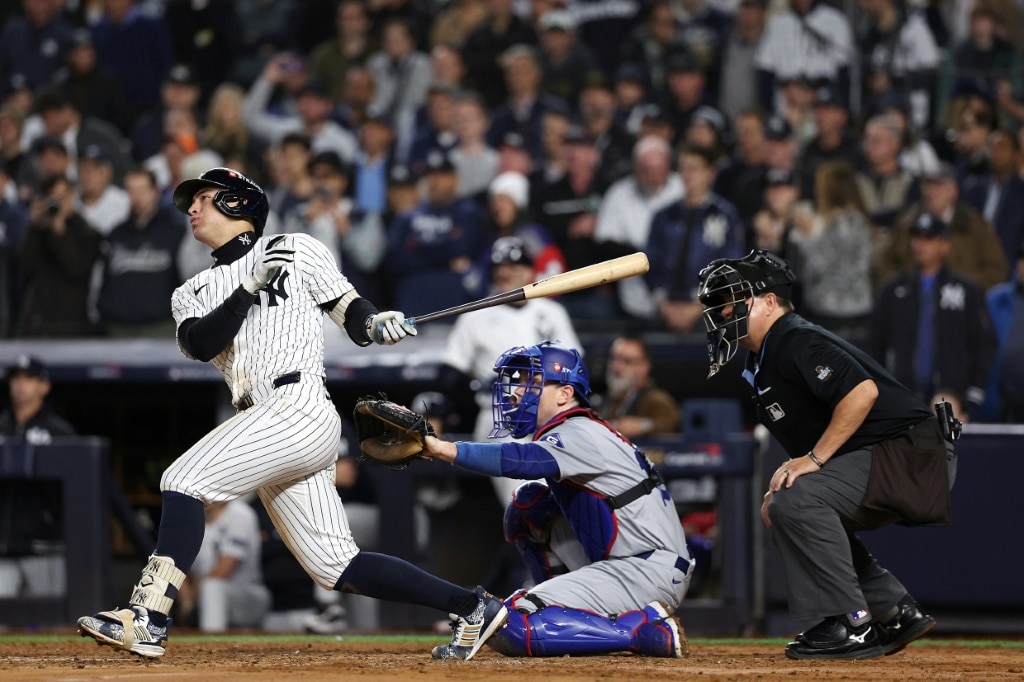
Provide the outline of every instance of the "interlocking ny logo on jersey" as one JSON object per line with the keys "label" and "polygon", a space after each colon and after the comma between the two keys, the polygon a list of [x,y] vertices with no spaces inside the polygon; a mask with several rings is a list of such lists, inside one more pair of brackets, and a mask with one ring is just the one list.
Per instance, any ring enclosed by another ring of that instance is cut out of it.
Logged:
{"label": "interlocking ny logo on jersey", "polygon": [[[262,291],[267,294],[267,303],[268,307],[275,307],[279,305],[278,298],[286,300],[289,296],[286,290],[286,283],[289,273],[281,268],[267,284]],[[262,296],[258,296],[253,300],[253,305],[261,305]]]}

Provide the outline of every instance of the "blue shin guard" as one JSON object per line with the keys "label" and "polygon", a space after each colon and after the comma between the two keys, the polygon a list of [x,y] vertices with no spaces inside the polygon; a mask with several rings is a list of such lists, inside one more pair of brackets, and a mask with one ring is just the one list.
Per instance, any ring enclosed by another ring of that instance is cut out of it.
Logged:
{"label": "blue shin guard", "polygon": [[548,606],[532,613],[515,610],[515,603],[522,595],[518,593],[506,601],[510,614],[506,625],[487,642],[493,649],[507,656],[528,657],[599,654],[630,651],[646,656],[679,657],[685,643],[677,621],[671,618],[660,604],[652,604],[640,610],[626,612],[615,618],[608,618],[592,612],[558,606]]}

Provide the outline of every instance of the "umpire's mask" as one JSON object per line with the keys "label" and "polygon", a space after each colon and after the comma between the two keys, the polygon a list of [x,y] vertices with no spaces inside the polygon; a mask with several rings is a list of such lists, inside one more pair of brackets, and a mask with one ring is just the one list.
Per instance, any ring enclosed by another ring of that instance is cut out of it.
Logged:
{"label": "umpire's mask", "polygon": [[739,347],[737,343],[748,335],[749,298],[772,292],[789,300],[795,277],[793,271],[784,260],[763,250],[755,250],[740,259],[720,259],[713,261],[700,272],[698,297],[704,308],[703,317],[707,333],[709,364],[708,378],[715,375],[735,354]]}

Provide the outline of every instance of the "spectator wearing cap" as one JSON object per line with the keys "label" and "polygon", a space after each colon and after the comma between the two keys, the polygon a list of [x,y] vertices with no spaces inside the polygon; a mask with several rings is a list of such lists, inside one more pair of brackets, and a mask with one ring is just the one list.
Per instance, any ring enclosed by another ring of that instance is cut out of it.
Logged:
{"label": "spectator wearing cap", "polygon": [[62,66],[72,42],[73,27],[61,14],[61,7],[56,3],[22,0],[23,15],[10,18],[0,34],[0,99],[5,99],[10,93],[10,84],[14,75],[19,74],[29,88],[36,90],[48,85]]}
{"label": "spectator wearing cap", "polygon": [[459,181],[457,192],[460,197],[477,198],[486,191],[491,181],[498,173],[499,153],[487,143],[486,136],[488,121],[482,100],[475,94],[462,93],[456,100],[454,109],[453,126],[457,141],[450,155],[458,171]]}
{"label": "spectator wearing cap", "polygon": [[389,168],[386,194],[387,196],[385,209],[381,216],[382,223],[388,230],[398,217],[413,210],[420,202],[419,178],[406,166],[399,164],[394,164]]}
{"label": "spectator wearing cap", "polygon": [[[115,127],[109,123],[95,118],[85,117],[77,110],[72,102],[58,89],[51,89],[39,95],[36,101],[36,106],[42,122],[43,134],[61,140],[67,151],[73,167],[76,162],[79,150],[91,145],[96,145],[102,148],[112,161],[114,169],[114,181],[119,184],[123,181],[124,173],[129,164],[129,157],[126,151],[128,144]],[[75,174],[72,168],[71,178]]]}
{"label": "spectator wearing cap", "polygon": [[532,178],[535,173],[535,167],[534,158],[525,146],[525,140],[519,133],[509,132],[503,136],[497,146],[498,155],[498,173],[510,171],[519,172]]}
{"label": "spectator wearing cap", "polygon": [[[987,146],[987,173],[964,186],[962,193],[965,203],[977,210],[996,231],[1005,255],[1016,254],[1024,242],[1024,180],[1018,172],[1020,149],[1017,136],[1005,129],[998,129],[989,134]],[[1010,274],[1016,265],[1011,263]]]}
{"label": "spectator wearing cap", "polygon": [[953,168],[947,163],[942,163],[936,170],[926,175],[922,181],[921,201],[911,205],[903,212],[891,231],[890,239],[876,254],[876,278],[882,280],[912,267],[914,254],[911,243],[911,236],[918,217],[923,213],[932,215],[948,226],[950,246],[946,264],[950,270],[974,280],[986,290],[1005,280],[1008,267],[998,235],[979,213],[961,200]]}
{"label": "spectator wearing cap", "polygon": [[990,289],[987,294],[987,301],[999,345],[998,352],[991,373],[982,412],[985,421],[997,421],[1007,423],[1024,423],[1024,334],[1018,333],[1024,321],[1024,244],[1020,244],[1015,265],[1009,280]]}
{"label": "spectator wearing cap", "polygon": [[[289,53],[282,53],[271,58],[260,75],[248,90],[243,108],[243,119],[253,135],[266,144],[277,145],[286,134],[298,132],[309,135],[313,152],[332,150],[349,162],[354,158],[358,144],[354,134],[330,118],[332,106],[324,84],[319,80],[305,76],[305,66],[299,58]],[[290,104],[293,110],[276,113],[268,110],[275,88],[282,84],[290,94]]]}
{"label": "spectator wearing cap", "polygon": [[194,2],[190,0],[168,0],[162,12],[172,40],[172,51],[178,63],[186,65],[194,72],[201,94],[201,101],[205,105],[216,88],[221,84],[230,80],[230,75],[234,66],[237,44],[236,33],[239,29],[234,3],[212,2]]}
{"label": "spectator wearing cap", "polygon": [[18,180],[18,187],[19,197],[22,202],[28,204],[39,195],[42,185],[46,178],[54,176],[66,177],[71,181],[76,171],[65,144],[58,138],[44,135],[35,140],[27,163],[23,165]]}
{"label": "spectator wearing cap", "polygon": [[884,242],[886,230],[890,228],[900,212],[920,197],[920,189],[917,179],[901,166],[899,160],[902,149],[903,131],[898,123],[886,116],[874,116],[867,122],[861,145],[865,163],[863,169],[858,172],[857,181],[866,212],[875,230],[875,236]]}
{"label": "spectator wearing cap", "polygon": [[850,72],[855,53],[853,34],[849,21],[844,14],[827,3],[810,0],[790,0],[788,9],[770,16],[766,24],[765,35],[755,60],[759,73],[759,96],[761,107],[770,112],[780,113],[781,85],[788,81],[802,77],[812,82],[830,81],[845,92],[849,92]]}
{"label": "spectator wearing cap", "polygon": [[[763,206],[753,217],[751,224],[750,239],[752,248],[767,250],[789,260],[791,251],[790,238],[798,212],[809,216],[813,211],[807,201],[801,202],[801,189],[796,174],[786,169],[772,169],[765,172],[763,178]],[[799,289],[794,287],[794,299],[798,298]]]}
{"label": "spectator wearing cap", "polygon": [[11,178],[8,174],[4,163],[0,159],[0,338],[7,338],[10,334],[19,288],[18,278],[16,277],[21,245],[26,235],[29,224],[28,213],[24,206],[17,199],[16,189]]}
{"label": "spectator wearing cap", "polygon": [[541,91],[542,72],[535,49],[529,46],[520,45],[509,49],[501,58],[508,95],[505,101],[493,111],[487,139],[492,146],[496,145],[509,133],[516,133],[523,139],[526,150],[536,159],[542,155],[541,126],[544,113],[551,108],[568,106],[565,101]]}
{"label": "spectator wearing cap", "polygon": [[413,315],[454,306],[471,300],[475,284],[471,280],[473,262],[487,243],[483,212],[474,201],[457,197],[458,176],[456,168],[450,158],[441,152],[433,152],[427,159],[425,170],[426,198],[411,212],[398,216],[387,232],[389,239],[384,264],[386,274],[394,287],[393,304]]}
{"label": "spectator wearing cap", "polygon": [[537,45],[538,38],[532,26],[515,14],[513,0],[486,0],[487,16],[483,23],[468,35],[461,51],[467,70],[466,87],[479,93],[489,110],[497,108],[509,95],[503,72],[502,55],[516,45]]}
{"label": "spectator wearing cap", "polygon": [[118,185],[113,184],[113,165],[103,148],[97,145],[88,145],[80,151],[78,162],[78,185],[75,209],[89,224],[95,230],[104,236],[109,235],[114,228],[128,218],[130,209],[130,200],[127,192]]}
{"label": "spectator wearing cap", "polygon": [[729,134],[725,119],[718,110],[710,106],[705,105],[698,108],[692,115],[689,126],[685,132],[684,140],[686,144],[707,148],[716,155],[715,167],[716,171],[727,163],[728,157],[728,138]]}
{"label": "spectator wearing cap", "polygon": [[626,62],[620,65],[616,70],[613,81],[613,91],[615,99],[615,124],[633,137],[638,139],[645,104],[648,98],[648,87],[646,77],[640,65]]}
{"label": "spectator wearing cap", "polygon": [[[0,507],[0,569],[5,577],[13,575],[15,580],[5,580],[0,587],[0,596],[8,598],[22,596],[59,596],[59,587],[46,578],[50,575],[63,572],[63,556],[40,556],[41,546],[48,550],[64,540],[60,483],[46,480],[5,478],[0,480],[0,499],[5,501]],[[16,358],[6,373],[11,404],[0,413],[0,441],[31,446],[46,446],[63,437],[76,436],[76,429],[52,408],[48,401],[52,386],[48,369],[38,358],[23,355]]]}
{"label": "spectator wearing cap", "polygon": [[733,26],[733,15],[708,0],[681,0],[671,4],[679,27],[678,32],[680,44],[700,61],[708,78],[709,92],[718,93],[722,52]]}
{"label": "spectator wearing cap", "polygon": [[90,30],[86,28],[77,28],[73,33],[71,46],[67,54],[66,65],[55,74],[53,81],[84,117],[93,117],[114,125],[123,136],[131,132],[128,128],[128,111],[123,91],[118,80],[105,68],[98,64]]}
{"label": "spectator wearing cap", "polygon": [[121,83],[129,110],[129,125],[134,123],[135,118],[158,104],[160,100],[160,89],[174,63],[173,47],[169,30],[162,16],[152,16],[142,11],[135,0],[109,0],[103,4],[103,17],[92,27],[93,39],[99,64],[109,70]]}
{"label": "spectator wearing cap", "polygon": [[[526,253],[534,267],[534,280],[540,280],[566,271],[565,257],[547,229],[530,219],[530,181],[522,174],[510,171],[501,174],[494,178],[488,189],[489,238],[493,242],[506,237],[515,237],[521,240]],[[486,282],[491,265],[489,260],[490,252],[486,251],[478,262],[482,282]],[[481,296],[488,294],[486,283],[480,292]]]}
{"label": "spectator wearing cap", "polygon": [[950,224],[939,216],[926,211],[918,213],[908,229],[912,257],[910,265],[888,281],[879,292],[871,318],[867,349],[895,378],[931,405],[944,395],[951,395],[965,407],[966,415],[956,415],[964,422],[983,402],[998,344],[985,298],[985,290],[972,278],[953,270],[949,263],[952,250]]}
{"label": "spectator wearing cap", "polygon": [[392,120],[383,113],[371,109],[367,111],[365,119],[359,131],[359,139],[360,147],[354,162],[354,195],[356,206],[367,213],[382,213],[386,205],[387,181],[388,169],[393,161],[392,153],[395,136]]}
{"label": "spectator wearing cap", "polygon": [[[594,238],[601,252],[608,257],[623,255],[644,249],[647,243],[653,215],[663,208],[681,200],[685,193],[681,177],[672,171],[672,151],[668,143],[660,137],[648,136],[638,140],[633,150],[632,173],[613,184],[603,196],[597,216]],[[635,318],[649,320],[657,318],[657,313],[643,279],[635,277],[620,281],[616,286],[619,304],[626,313]]]}
{"label": "spectator wearing cap", "polygon": [[664,324],[671,332],[686,333],[693,331],[701,318],[703,307],[696,298],[699,271],[708,263],[718,258],[739,258],[744,252],[744,234],[734,206],[711,191],[714,173],[712,152],[703,148],[684,146],[678,156],[678,169],[686,193],[683,199],[661,209],[652,218],[649,238],[645,247],[651,266],[646,278]]}
{"label": "spectator wearing cap", "polygon": [[91,272],[99,252],[101,238],[74,209],[74,187],[64,174],[44,177],[39,194],[30,205],[30,227],[21,248],[19,262],[24,285],[15,336],[26,338],[55,337],[81,337],[93,335],[93,328],[89,319],[87,302]]}
{"label": "spectator wearing cap", "polygon": [[161,201],[161,192],[154,173],[138,167],[127,173],[125,187],[130,199],[131,209],[129,217],[108,235],[103,245],[101,258],[102,278],[96,305],[105,335],[116,338],[166,338],[175,332],[175,324],[171,315],[170,302],[172,293],[182,281],[177,262],[178,251],[185,234],[185,227],[174,207]]}
{"label": "spectator wearing cap", "polygon": [[666,62],[670,55],[680,49],[677,25],[670,2],[666,0],[657,0],[651,4],[645,23],[635,28],[622,44],[621,51],[621,61],[639,65],[647,75],[647,83],[656,99],[662,97],[667,91],[668,74],[666,68]]}
{"label": "spectator wearing cap", "polygon": [[311,50],[308,62],[311,75],[325,84],[329,98],[336,106],[342,102],[346,85],[346,75],[353,66],[364,65],[375,50],[371,34],[372,25],[366,4],[360,0],[344,0],[337,4],[334,17],[334,36],[318,44]]}
{"label": "spectator wearing cap", "polygon": [[837,88],[826,85],[816,90],[814,109],[814,127],[817,133],[801,149],[798,164],[800,171],[801,192],[805,196],[815,196],[814,179],[818,166],[827,161],[857,159],[858,153],[857,142],[849,130],[850,116],[846,100]]}
{"label": "spectator wearing cap", "polygon": [[796,172],[798,157],[799,147],[794,130],[785,118],[777,114],[767,119],[764,125],[765,147],[765,163],[768,168],[780,168]]}
{"label": "spectator wearing cap", "polygon": [[667,93],[665,99],[665,114],[671,123],[679,139],[683,139],[695,112],[702,106],[711,105],[711,98],[706,88],[707,84],[706,76],[700,61],[693,55],[686,52],[678,52],[669,56],[666,63],[667,77]]}
{"label": "spectator wearing cap", "polygon": [[418,124],[406,156],[399,150],[396,155],[400,159],[405,158],[408,165],[416,172],[421,172],[427,155],[437,149],[449,155],[459,141],[454,126],[454,112],[457,95],[455,88],[449,84],[437,81],[432,83],[428,89],[426,102],[423,109],[422,121]]}
{"label": "spectator wearing cap", "polygon": [[765,32],[767,0],[741,0],[736,10],[734,21],[722,51],[717,106],[729,120],[733,120],[740,112],[757,107],[759,102],[757,90],[750,84],[757,83],[758,75],[755,59]]}
{"label": "spectator wearing cap", "polygon": [[159,152],[166,132],[166,122],[173,112],[186,112],[202,126],[202,119],[200,107],[201,88],[191,68],[183,64],[177,64],[171,68],[160,90],[160,100],[158,104],[138,117],[132,129],[131,136],[132,153],[135,160],[141,162]]}
{"label": "spectator wearing cap", "polygon": [[428,88],[431,82],[431,65],[429,56],[416,50],[416,39],[406,22],[395,19],[383,26],[381,49],[369,58],[366,66],[374,78],[375,92],[371,107],[390,116],[395,126],[397,144],[400,149],[408,149],[415,134],[415,119],[417,111],[426,102]]}
{"label": "spectator wearing cap", "polygon": [[600,72],[600,66],[592,51],[577,39],[577,22],[573,14],[567,9],[550,9],[540,16],[538,23],[540,42],[539,62],[542,73],[542,91],[568,102],[577,102],[583,85],[589,77]]}
{"label": "spectator wearing cap", "polygon": [[857,40],[861,61],[861,72],[864,78],[864,100],[869,101],[887,92],[895,90],[907,93],[914,104],[910,124],[913,129],[920,130],[930,125],[933,105],[932,96],[936,87],[941,54],[923,13],[894,0],[860,0],[863,15],[857,29]]}
{"label": "spectator wearing cap", "polygon": [[854,167],[845,160],[832,160],[821,163],[816,170],[814,210],[795,210],[789,245],[790,262],[801,285],[803,316],[847,339],[863,338],[868,315],[872,307],[871,252],[871,238],[870,229],[854,178]]}

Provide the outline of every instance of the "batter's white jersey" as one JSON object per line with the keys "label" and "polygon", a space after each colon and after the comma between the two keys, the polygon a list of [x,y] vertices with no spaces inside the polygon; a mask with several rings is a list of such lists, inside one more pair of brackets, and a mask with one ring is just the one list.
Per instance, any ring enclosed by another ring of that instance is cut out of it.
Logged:
{"label": "batter's white jersey", "polygon": [[[320,306],[340,297],[352,299],[357,295],[336,264],[327,246],[307,235],[288,235],[274,247],[294,249],[294,261],[284,266],[256,298],[232,343],[211,361],[223,374],[239,412],[201,439],[164,472],[160,490],[183,493],[207,503],[232,500],[256,490],[285,542],[317,584],[331,590],[349,562],[358,552],[334,484],[334,468],[340,445],[341,420],[325,388],[323,323],[326,313]],[[186,319],[204,317],[224,302],[252,270],[270,238],[264,237],[237,260],[219,264],[192,277],[172,295],[172,311],[178,326]],[[243,247],[256,236],[248,231],[236,237]]]}

